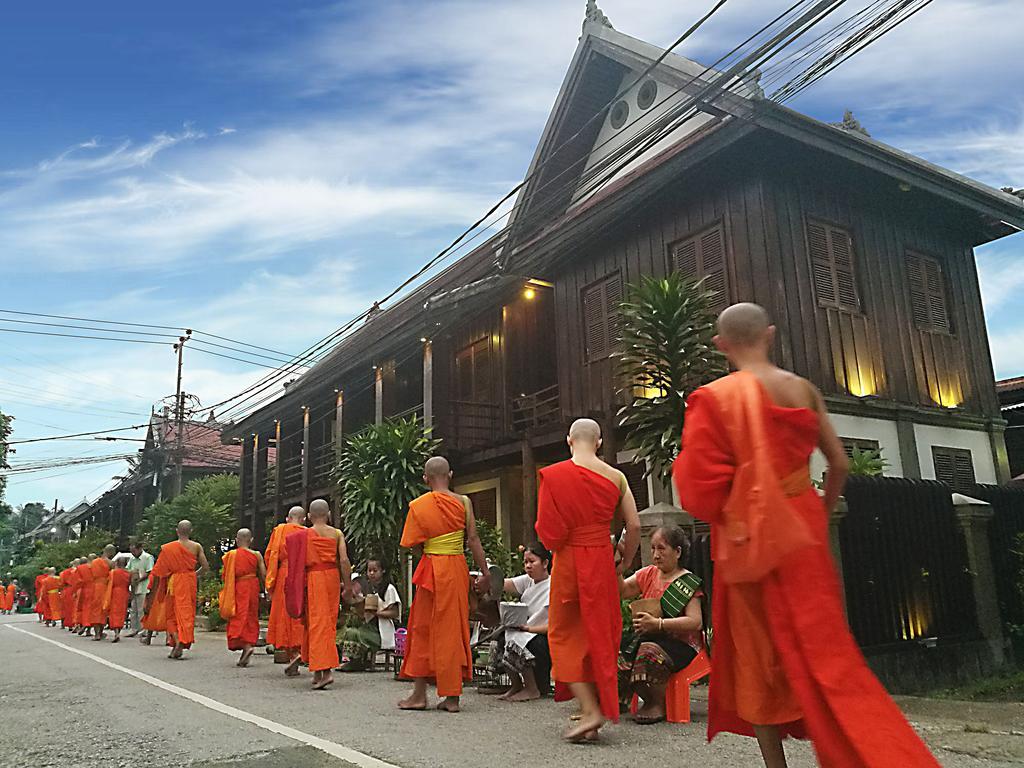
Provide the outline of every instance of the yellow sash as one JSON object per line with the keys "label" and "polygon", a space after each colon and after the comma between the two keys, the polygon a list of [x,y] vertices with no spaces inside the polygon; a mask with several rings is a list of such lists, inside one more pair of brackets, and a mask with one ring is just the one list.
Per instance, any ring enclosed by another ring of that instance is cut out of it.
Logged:
{"label": "yellow sash", "polygon": [[800,496],[813,486],[810,478],[809,465],[804,465],[783,478],[780,478],[780,483],[784,495],[788,498],[792,498]]}
{"label": "yellow sash", "polygon": [[459,555],[464,554],[464,530],[460,529],[427,540],[424,544],[424,554],[431,555]]}

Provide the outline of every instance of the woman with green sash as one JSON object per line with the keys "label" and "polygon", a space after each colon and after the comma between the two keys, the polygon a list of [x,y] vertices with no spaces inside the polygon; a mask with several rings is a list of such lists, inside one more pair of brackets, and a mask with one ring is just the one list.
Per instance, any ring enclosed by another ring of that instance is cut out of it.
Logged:
{"label": "woman with green sash", "polygon": [[633,614],[631,625],[625,624],[619,660],[619,680],[620,702],[627,707],[635,693],[643,702],[634,719],[641,724],[657,723],[665,720],[665,692],[670,676],[690,664],[703,647],[701,600],[701,580],[680,565],[689,550],[689,543],[684,531],[679,526],[662,526],[651,535],[652,565],[642,568],[627,579],[619,581],[622,598],[658,601],[661,610],[638,611]]}

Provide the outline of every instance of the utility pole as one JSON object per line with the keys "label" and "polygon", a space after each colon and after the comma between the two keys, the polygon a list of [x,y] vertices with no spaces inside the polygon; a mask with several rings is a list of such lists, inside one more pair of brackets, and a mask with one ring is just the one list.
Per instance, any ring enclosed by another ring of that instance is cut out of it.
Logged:
{"label": "utility pole", "polygon": [[175,351],[177,355],[176,413],[176,445],[174,455],[175,468],[174,473],[173,494],[176,498],[182,491],[182,472],[184,441],[183,427],[184,421],[184,394],[182,390],[182,379],[183,351],[186,341],[190,339],[192,333],[191,329],[186,329],[186,335],[179,337],[179,342],[173,345]]}

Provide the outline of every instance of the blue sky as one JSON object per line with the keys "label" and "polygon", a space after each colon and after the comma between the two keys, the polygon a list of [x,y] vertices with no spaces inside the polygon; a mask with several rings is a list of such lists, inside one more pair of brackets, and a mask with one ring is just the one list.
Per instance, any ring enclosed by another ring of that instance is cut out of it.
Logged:
{"label": "blue sky", "polygon": [[[5,4],[0,14],[0,308],[194,327],[295,353],[368,306],[451,239],[521,178],[577,42],[585,0],[290,3],[223,0],[216,3]],[[1024,5],[1010,0],[942,0],[818,84],[792,105],[821,119],[836,120],[850,107],[875,137],[996,186],[1024,186],[1024,94],[1019,86],[1019,30],[1024,28]],[[15,438],[125,426],[146,419],[150,405],[174,389],[174,356],[169,348],[2,334],[0,341],[0,407],[17,417]],[[1024,285],[1024,234],[978,250],[996,369],[1000,377],[1024,374],[1024,318],[1013,300]],[[665,46],[712,3],[692,0],[604,0],[599,4],[620,31]],[[9,502],[58,499],[67,507],[104,489],[124,467],[114,464],[10,478]],[[733,0],[680,52],[698,60],[713,59],[787,4],[773,0]],[[260,371],[193,352],[186,361],[185,388],[209,403],[245,387]],[[111,444],[75,442],[22,447],[14,459],[114,454],[126,449]]]}

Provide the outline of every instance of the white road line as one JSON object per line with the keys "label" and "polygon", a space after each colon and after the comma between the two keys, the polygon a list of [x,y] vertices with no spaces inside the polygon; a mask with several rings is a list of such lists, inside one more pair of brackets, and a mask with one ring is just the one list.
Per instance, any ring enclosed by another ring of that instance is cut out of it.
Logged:
{"label": "white road line", "polygon": [[217,712],[307,745],[362,768],[399,768],[394,765],[349,748],[231,706],[156,678],[109,661],[93,654],[9,624],[4,624],[5,628],[51,644],[152,685]]}

